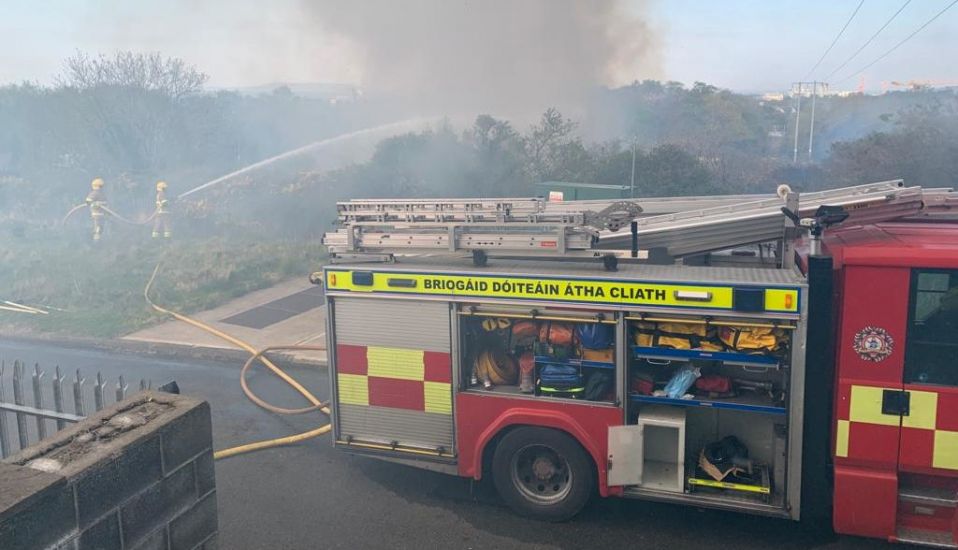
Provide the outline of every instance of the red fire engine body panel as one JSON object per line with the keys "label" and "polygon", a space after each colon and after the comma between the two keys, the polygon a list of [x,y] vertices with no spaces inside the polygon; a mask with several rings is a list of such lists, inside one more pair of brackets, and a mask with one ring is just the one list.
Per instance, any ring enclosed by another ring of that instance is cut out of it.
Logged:
{"label": "red fire engine body panel", "polygon": [[[836,276],[838,324],[836,338],[837,373],[832,446],[835,459],[834,506],[834,526],[837,532],[895,540],[901,527],[958,533],[954,509],[915,505],[900,498],[901,487],[908,482],[928,487],[958,488],[958,464],[953,460],[958,449],[958,389],[954,386],[905,384],[905,352],[907,344],[913,269],[958,269],[958,224],[890,223],[831,232],[826,241],[827,252],[833,256]],[[903,415],[888,408],[888,400],[908,393],[911,410]]]}
{"label": "red fire engine body panel", "polygon": [[528,425],[548,427],[563,431],[575,438],[592,457],[597,467],[597,483],[601,496],[621,495],[622,487],[608,487],[606,461],[608,442],[608,427],[623,424],[623,410],[615,407],[540,400],[491,396],[463,392],[456,395],[457,420],[456,425],[457,441],[459,452],[459,474],[479,480],[482,475],[482,458],[484,449],[493,437],[512,425]]}

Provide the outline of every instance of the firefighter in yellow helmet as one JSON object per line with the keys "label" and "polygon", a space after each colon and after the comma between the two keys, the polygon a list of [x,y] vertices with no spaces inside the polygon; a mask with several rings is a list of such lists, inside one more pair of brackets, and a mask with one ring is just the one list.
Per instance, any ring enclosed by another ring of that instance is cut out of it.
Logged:
{"label": "firefighter in yellow helmet", "polygon": [[157,239],[161,234],[165,238],[171,238],[169,202],[166,196],[167,183],[163,180],[156,183],[156,197],[154,217],[154,223],[152,237]]}
{"label": "firefighter in yellow helmet", "polygon": [[103,231],[106,200],[106,196],[103,189],[104,185],[104,181],[100,178],[96,178],[91,183],[91,191],[86,197],[85,201],[89,208],[93,225],[93,241],[100,241]]}

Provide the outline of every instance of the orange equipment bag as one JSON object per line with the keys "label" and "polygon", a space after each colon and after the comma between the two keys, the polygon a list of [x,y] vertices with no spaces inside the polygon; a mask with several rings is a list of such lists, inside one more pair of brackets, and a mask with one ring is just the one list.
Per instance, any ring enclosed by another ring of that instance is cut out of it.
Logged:
{"label": "orange equipment bag", "polygon": [[566,323],[554,323],[550,321],[541,324],[539,332],[539,340],[540,342],[557,346],[572,346],[574,332],[571,325]]}
{"label": "orange equipment bag", "polygon": [[519,321],[512,325],[512,335],[514,340],[519,340],[527,338],[535,338],[539,333],[539,326],[533,321]]}

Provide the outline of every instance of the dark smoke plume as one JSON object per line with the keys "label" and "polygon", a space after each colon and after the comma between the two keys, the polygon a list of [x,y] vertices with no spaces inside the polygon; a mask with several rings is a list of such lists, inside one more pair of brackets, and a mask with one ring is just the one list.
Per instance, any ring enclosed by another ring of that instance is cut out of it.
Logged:
{"label": "dark smoke plume", "polygon": [[484,112],[520,115],[538,111],[549,105],[577,105],[598,85],[621,85],[634,80],[659,76],[655,35],[643,17],[645,2],[554,0],[372,0],[351,2],[325,0],[304,4],[325,31],[340,35],[350,42],[361,65],[362,85],[370,94],[400,96],[417,108],[449,114]]}

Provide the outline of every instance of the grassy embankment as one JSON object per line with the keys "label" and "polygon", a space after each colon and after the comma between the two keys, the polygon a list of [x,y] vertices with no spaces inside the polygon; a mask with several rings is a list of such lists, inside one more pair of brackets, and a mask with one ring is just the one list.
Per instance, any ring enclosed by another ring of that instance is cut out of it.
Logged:
{"label": "grassy embankment", "polygon": [[187,313],[209,309],[244,294],[295,277],[304,277],[319,266],[323,256],[322,248],[318,243],[297,241],[257,242],[241,239],[219,238],[161,241],[108,238],[96,244],[81,238],[50,235],[51,238],[11,239],[0,246],[0,299],[50,308],[50,315],[17,314],[0,310],[0,334],[41,333],[96,337],[115,337],[157,322],[161,318],[144,302],[143,289],[157,262],[163,262],[153,293],[163,305]]}

